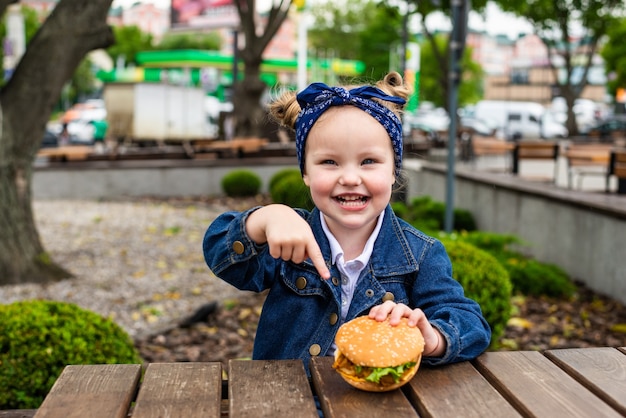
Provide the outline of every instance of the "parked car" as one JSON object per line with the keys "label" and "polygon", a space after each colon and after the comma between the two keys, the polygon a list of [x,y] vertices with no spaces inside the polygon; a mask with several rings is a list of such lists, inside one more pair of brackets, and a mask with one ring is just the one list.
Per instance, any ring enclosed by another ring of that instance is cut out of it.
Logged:
{"label": "parked car", "polygon": [[587,135],[589,138],[598,139],[604,142],[610,142],[617,137],[626,138],[626,115],[616,115],[608,119],[605,119],[588,130]]}

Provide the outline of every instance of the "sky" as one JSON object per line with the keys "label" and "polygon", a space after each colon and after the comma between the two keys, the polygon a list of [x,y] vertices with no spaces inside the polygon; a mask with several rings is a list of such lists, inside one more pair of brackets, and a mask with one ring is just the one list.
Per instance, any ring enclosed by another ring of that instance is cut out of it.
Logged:
{"label": "sky", "polygon": [[[532,32],[532,27],[522,19],[516,17],[511,14],[501,12],[496,5],[489,3],[487,7],[485,19],[473,11],[470,15],[469,27],[474,30],[485,31],[492,35],[496,35],[505,34],[512,38],[516,38],[519,33],[528,33]],[[165,8],[170,8],[170,0],[113,0],[113,7],[129,7],[139,1],[143,3],[152,3],[158,7]],[[428,21],[429,25],[434,24],[436,28],[445,29],[450,29],[448,19],[442,15],[440,16],[434,16]],[[260,4],[265,1],[260,0]]]}

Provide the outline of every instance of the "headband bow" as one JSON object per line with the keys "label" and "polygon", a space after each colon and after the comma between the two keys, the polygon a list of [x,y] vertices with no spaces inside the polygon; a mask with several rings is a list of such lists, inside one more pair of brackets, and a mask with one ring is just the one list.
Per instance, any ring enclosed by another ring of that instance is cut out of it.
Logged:
{"label": "headband bow", "polygon": [[304,172],[304,146],[309,133],[315,123],[322,114],[332,106],[353,105],[375,118],[386,130],[391,140],[395,156],[395,175],[399,176],[402,164],[403,132],[400,120],[392,110],[373,100],[375,98],[401,105],[407,103],[403,98],[388,95],[376,87],[370,86],[364,86],[349,90],[339,87],[330,87],[323,83],[313,83],[297,95],[297,100],[300,105],[301,109],[295,124],[296,132],[296,150],[301,172]]}

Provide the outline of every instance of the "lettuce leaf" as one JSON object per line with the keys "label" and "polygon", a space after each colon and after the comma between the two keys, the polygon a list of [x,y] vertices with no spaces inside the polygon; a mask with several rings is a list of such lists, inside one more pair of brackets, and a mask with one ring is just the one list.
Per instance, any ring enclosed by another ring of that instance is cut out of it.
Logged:
{"label": "lettuce leaf", "polygon": [[375,383],[379,383],[381,378],[387,375],[391,375],[396,383],[399,382],[401,377],[405,372],[416,364],[415,362],[410,362],[394,367],[372,368],[372,372],[366,377],[366,380]]}

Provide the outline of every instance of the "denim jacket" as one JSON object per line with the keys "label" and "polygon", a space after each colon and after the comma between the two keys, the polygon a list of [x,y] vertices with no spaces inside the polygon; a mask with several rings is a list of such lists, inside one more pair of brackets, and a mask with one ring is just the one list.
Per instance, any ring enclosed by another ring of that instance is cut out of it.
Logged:
{"label": "denim jacket", "polygon": [[[309,223],[331,272],[331,279],[323,280],[317,272],[310,259],[300,264],[272,258],[266,244],[257,245],[245,233],[245,221],[254,208],[244,212],[228,212],[221,215],[208,227],[203,242],[203,251],[207,265],[215,275],[241,290],[259,292],[269,289],[259,322],[254,346],[253,359],[302,359],[307,371],[310,357],[328,354],[341,321],[341,276],[336,266],[331,264],[331,250],[321,225],[319,209],[315,208],[312,212],[297,211]],[[440,331],[447,341],[447,349],[442,357],[422,358],[424,364],[436,365],[471,359],[482,353],[490,343],[491,331],[476,302],[465,297],[462,286],[452,278],[452,266],[441,242],[425,235],[395,215],[389,205],[384,212],[384,219],[369,262],[359,278],[346,320],[368,314],[370,308],[388,299],[423,310],[432,325]]]}

